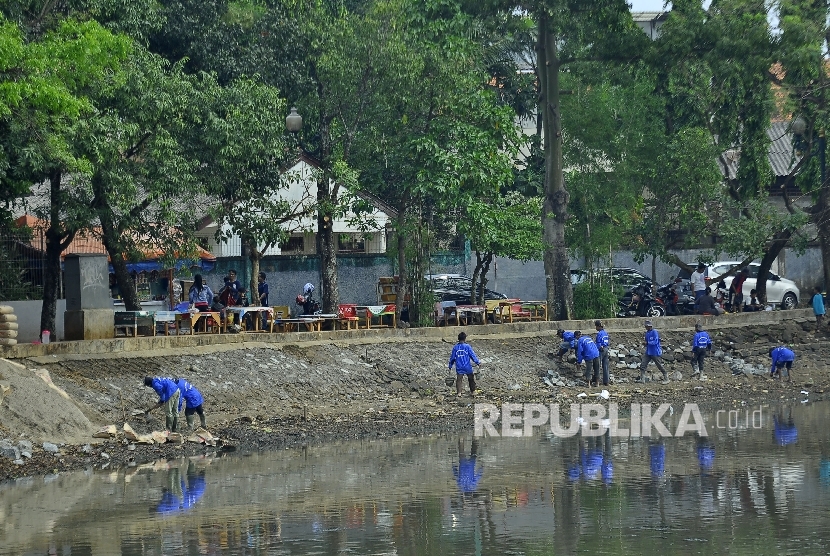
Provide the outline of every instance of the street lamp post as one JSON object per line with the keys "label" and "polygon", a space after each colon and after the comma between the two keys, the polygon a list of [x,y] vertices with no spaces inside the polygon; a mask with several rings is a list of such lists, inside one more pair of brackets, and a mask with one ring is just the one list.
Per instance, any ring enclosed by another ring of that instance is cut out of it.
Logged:
{"label": "street lamp post", "polygon": [[[320,287],[323,309],[327,313],[336,312],[338,295],[336,250],[334,246],[332,214],[329,209],[324,208],[333,204],[333,195],[330,189],[330,174],[327,168],[329,151],[326,147],[327,127],[321,121],[320,137],[322,142],[318,159],[322,168],[321,175],[317,177],[317,235],[316,246],[320,264]],[[303,120],[296,108],[292,107],[285,121],[287,130],[296,135],[302,128]],[[298,145],[303,154],[310,154],[298,139]]]}

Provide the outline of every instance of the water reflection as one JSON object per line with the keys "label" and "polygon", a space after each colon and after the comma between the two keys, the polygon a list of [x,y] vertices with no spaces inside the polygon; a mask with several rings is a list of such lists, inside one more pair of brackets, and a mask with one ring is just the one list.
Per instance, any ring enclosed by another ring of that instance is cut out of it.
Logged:
{"label": "water reflection", "polygon": [[458,438],[458,464],[453,466],[453,474],[456,480],[458,488],[462,493],[471,493],[476,491],[483,472],[481,464],[477,466],[478,448],[478,439],[472,439],[469,456],[467,456],[464,447],[464,439]]}
{"label": "water reflection", "polygon": [[709,441],[708,437],[703,437],[697,436],[697,455],[700,468],[703,472],[709,471],[714,467],[714,463],[716,452],[713,444]]}
{"label": "water reflection", "polygon": [[783,446],[795,443],[798,438],[798,431],[794,423],[791,408],[787,408],[781,410],[774,418],[774,436],[776,444]]}
{"label": "water reflection", "polygon": [[566,474],[569,481],[574,482],[583,481],[587,482],[601,479],[604,484],[608,485],[612,483],[614,469],[611,452],[611,441],[610,432],[606,430],[606,433],[600,437],[593,436],[585,437],[578,435],[579,443],[579,459],[568,464]]}
{"label": "water reflection", "polygon": [[197,470],[194,462],[190,460],[187,464],[186,481],[181,476],[181,471],[179,467],[172,467],[168,472],[168,486],[164,489],[161,501],[151,511],[161,514],[168,514],[186,511],[195,505],[202,497],[206,488],[205,475],[205,469]]}
{"label": "water reflection", "polygon": [[[57,554],[155,555],[168,554],[391,554],[406,555],[600,553],[718,554],[723,552],[764,554],[828,552],[830,535],[830,439],[826,433],[830,404],[812,404],[766,412],[762,429],[713,430],[713,436],[667,439],[592,437],[473,438],[469,435],[355,442],[241,457],[179,459],[111,473],[81,472],[0,485],[0,555]],[[798,424],[798,441],[779,448],[779,433]]]}

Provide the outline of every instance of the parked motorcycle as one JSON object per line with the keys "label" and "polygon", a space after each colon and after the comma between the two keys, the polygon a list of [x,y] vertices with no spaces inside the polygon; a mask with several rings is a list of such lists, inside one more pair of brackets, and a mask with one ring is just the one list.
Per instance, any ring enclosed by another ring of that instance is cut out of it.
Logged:
{"label": "parked motorcycle", "polygon": [[695,313],[694,294],[689,280],[675,279],[659,287],[657,291],[657,298],[661,300],[666,310],[666,315],[689,315]]}
{"label": "parked motorcycle", "polygon": [[620,300],[620,310],[617,314],[618,317],[657,317],[666,315],[666,308],[662,299],[654,297],[651,292],[651,288],[644,286],[639,286],[632,291],[631,299],[629,303],[624,300]]}

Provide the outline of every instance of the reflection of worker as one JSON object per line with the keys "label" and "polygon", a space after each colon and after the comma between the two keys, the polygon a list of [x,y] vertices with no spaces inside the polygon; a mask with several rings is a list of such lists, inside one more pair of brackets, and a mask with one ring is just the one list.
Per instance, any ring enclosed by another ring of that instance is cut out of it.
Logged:
{"label": "reflection of worker", "polygon": [[713,468],[715,456],[715,447],[705,438],[699,436],[697,442],[697,455],[700,467],[702,471],[707,471]]}
{"label": "reflection of worker", "polygon": [[607,430],[603,437],[589,437],[587,447],[580,442],[580,450],[579,463],[573,463],[568,466],[567,473],[568,479],[574,482],[581,480],[589,481],[600,478],[606,484],[611,484],[613,477],[613,462],[611,457],[610,434]]}
{"label": "reflection of worker", "polygon": [[476,491],[478,483],[482,475],[483,471],[481,465],[477,465],[477,456],[478,440],[472,439],[469,458],[465,454],[463,440],[459,438],[458,443],[458,449],[459,461],[457,466],[453,466],[453,474],[456,480],[459,490],[463,493],[471,493]]}
{"label": "reflection of worker", "polygon": [[649,445],[650,466],[651,472],[653,477],[663,477],[665,470],[665,446],[662,442]]}
{"label": "reflection of worker", "polygon": [[187,510],[194,506],[204,494],[206,486],[204,469],[196,472],[194,462],[188,462],[187,483],[180,476],[180,469],[176,466],[168,472],[168,487],[164,489],[162,499],[154,510],[161,514],[168,514]]}
{"label": "reflection of worker", "polygon": [[785,420],[783,414],[774,417],[774,438],[777,445],[783,446],[795,443],[798,437],[798,432],[793,420],[791,410]]}
{"label": "reflection of worker", "polygon": [[820,463],[820,482],[826,486],[830,486],[830,460],[826,459],[822,459]]}

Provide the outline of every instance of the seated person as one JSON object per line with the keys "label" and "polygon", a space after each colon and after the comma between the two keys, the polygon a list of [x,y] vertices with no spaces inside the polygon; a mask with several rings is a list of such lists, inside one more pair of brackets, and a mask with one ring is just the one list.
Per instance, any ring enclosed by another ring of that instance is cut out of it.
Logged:
{"label": "seated person", "polygon": [[714,299],[711,294],[711,288],[707,287],[704,295],[698,300],[698,304],[696,312],[698,314],[703,314],[720,315],[723,311],[717,307]]}
{"label": "seated person", "polygon": [[[239,289],[239,294],[238,299],[237,306],[246,307],[250,306],[247,296],[247,291],[244,287]],[[246,328],[248,330],[254,330],[254,323],[253,321],[254,315],[250,313],[246,313],[244,316]]]}
{"label": "seated person", "polygon": [[220,302],[218,294],[213,296],[213,301],[209,309],[214,312],[219,312],[221,318],[225,322],[226,316],[225,306]]}
{"label": "seated person", "polygon": [[752,312],[759,311],[763,309],[757,297],[757,289],[752,289],[750,293],[750,301],[744,306],[743,311],[746,312]]}

